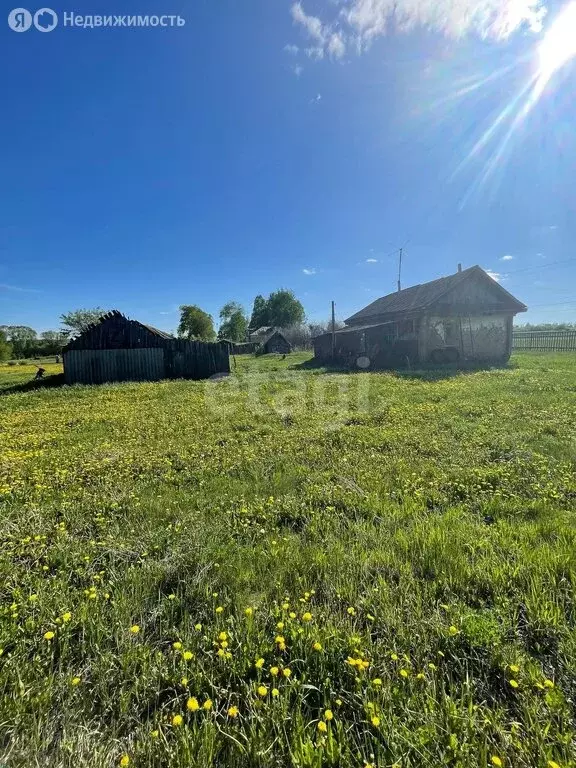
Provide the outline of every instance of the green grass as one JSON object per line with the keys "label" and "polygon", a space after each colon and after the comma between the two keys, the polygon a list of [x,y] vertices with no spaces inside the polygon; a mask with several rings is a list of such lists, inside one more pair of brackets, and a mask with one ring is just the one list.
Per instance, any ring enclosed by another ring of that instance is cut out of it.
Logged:
{"label": "green grass", "polygon": [[517,354],[507,370],[343,374],[299,367],[309,355],[287,357],[239,358],[232,378],[217,382],[167,382],[17,391],[31,376],[25,369],[0,367],[0,649],[0,762],[10,768],[34,766],[100,768],[119,765],[124,755],[137,767],[283,766],[430,766],[547,768],[575,766],[576,632],[576,473],[576,355]]}

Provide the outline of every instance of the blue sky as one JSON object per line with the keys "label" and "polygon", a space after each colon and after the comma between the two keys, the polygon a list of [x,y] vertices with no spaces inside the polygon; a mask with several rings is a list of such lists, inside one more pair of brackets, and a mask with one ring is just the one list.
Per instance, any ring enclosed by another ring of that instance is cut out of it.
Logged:
{"label": "blue sky", "polygon": [[87,5],[53,5],[54,11],[101,14],[174,13],[186,18],[185,27],[81,29],[60,26],[45,35],[33,28],[18,35],[2,22],[3,119],[1,123],[0,324],[26,324],[41,330],[57,327],[60,313],[79,307],[118,308],[133,317],[169,330],[176,327],[180,303],[197,303],[214,315],[231,298],[250,308],[255,295],[284,287],[294,289],[311,319],[326,319],[332,298],[342,318],[396,287],[397,249],[404,245],[403,286],[422,282],[476,263],[501,275],[504,286],[532,308],[522,321],[576,321],[576,188],[573,183],[576,154],[576,68],[570,61],[553,73],[538,99],[522,114],[531,92],[514,102],[539,71],[538,48],[564,4],[552,3],[545,10],[534,0],[398,0],[396,18],[389,15],[391,0],[305,0],[301,6],[285,0],[182,0],[132,3],[94,0]]}

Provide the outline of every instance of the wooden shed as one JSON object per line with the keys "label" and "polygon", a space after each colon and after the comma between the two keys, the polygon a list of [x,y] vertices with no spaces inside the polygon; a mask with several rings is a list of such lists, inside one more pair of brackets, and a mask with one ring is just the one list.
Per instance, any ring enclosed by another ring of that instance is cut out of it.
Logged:
{"label": "wooden shed", "polygon": [[[509,359],[512,347],[513,318],[517,313],[526,311],[527,307],[507,291],[478,265],[443,278],[395,292],[378,299],[346,320],[346,327],[335,333],[335,360],[340,363],[369,368],[384,368],[410,364],[438,364],[465,361],[484,363],[504,363]],[[315,358],[320,362],[332,360],[332,335],[328,333],[314,338]]]}
{"label": "wooden shed", "polygon": [[137,321],[129,319],[115,309],[105,315],[67,345],[63,351],[64,374],[66,383],[98,384],[106,382],[135,381],[155,381],[167,378],[205,379],[215,374],[230,372],[228,348],[219,344],[176,339],[169,334]]}
{"label": "wooden shed", "polygon": [[267,337],[262,340],[260,350],[260,354],[270,354],[272,353],[287,354],[292,351],[292,347],[283,334],[279,331],[275,330]]}

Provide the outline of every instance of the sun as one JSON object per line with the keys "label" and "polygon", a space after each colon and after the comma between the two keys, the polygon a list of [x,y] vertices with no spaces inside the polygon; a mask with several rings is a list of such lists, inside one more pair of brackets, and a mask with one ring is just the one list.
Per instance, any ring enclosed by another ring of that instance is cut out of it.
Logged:
{"label": "sun", "polygon": [[543,81],[548,81],[554,73],[567,63],[571,59],[576,56],[576,4],[574,0],[565,7],[546,34],[539,48],[539,74]]}

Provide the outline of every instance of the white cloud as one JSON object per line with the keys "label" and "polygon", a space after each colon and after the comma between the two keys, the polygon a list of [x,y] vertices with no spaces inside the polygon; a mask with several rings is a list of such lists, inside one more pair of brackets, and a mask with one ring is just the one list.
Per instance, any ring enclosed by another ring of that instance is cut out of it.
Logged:
{"label": "white cloud", "polygon": [[327,33],[324,29],[324,25],[319,18],[311,15],[307,15],[304,10],[301,2],[297,2],[292,5],[291,11],[294,22],[301,24],[305,29],[310,37],[324,46],[326,39]]}
{"label": "white cloud", "polygon": [[316,269],[314,268],[305,268],[302,270],[305,275],[315,275],[316,273]]}
{"label": "white cloud", "polygon": [[[294,22],[301,25],[315,45],[307,48],[305,53],[311,58],[322,59],[326,53],[335,60],[343,57],[346,51],[345,31],[337,28],[337,23],[324,24],[320,18],[306,13],[301,2],[295,2],[290,9]],[[298,46],[291,46],[292,49]]]}
{"label": "white cloud", "polygon": [[299,46],[298,46],[294,44],[288,44],[284,46],[284,51],[288,53],[293,55],[297,55],[299,51]]}
{"label": "white cloud", "polygon": [[499,273],[489,269],[486,270],[486,272],[491,278],[498,282],[501,282],[503,278],[503,275]]}
{"label": "white cloud", "polygon": [[308,15],[300,1],[293,4],[291,10],[294,21],[302,27],[314,45],[305,52],[314,58],[321,58],[326,54],[335,59],[341,58],[349,46],[355,47],[358,52],[365,50],[373,40],[386,34],[390,26],[399,31],[408,31],[417,27],[432,29],[448,37],[457,38],[472,33],[487,39],[504,40],[520,29],[527,28],[536,33],[541,31],[546,10],[543,0],[348,0],[347,4],[338,11],[338,3],[326,1],[326,9],[333,8],[332,19],[324,20],[317,16]]}
{"label": "white cloud", "polygon": [[368,258],[370,259],[366,259],[366,263],[377,263],[378,261],[377,259],[373,258]]}
{"label": "white cloud", "polygon": [[506,261],[510,261],[514,259],[513,255],[507,254],[500,258],[502,259],[499,260]]}
{"label": "white cloud", "polygon": [[304,69],[301,65],[297,65],[293,67],[293,71],[296,76],[296,77],[300,77],[304,70]]}
{"label": "white cloud", "polygon": [[310,104],[314,104],[320,102],[322,99],[322,95],[320,94],[316,94],[318,95],[310,100]]}
{"label": "white cloud", "polygon": [[327,47],[328,54],[333,58],[338,59],[343,57],[346,52],[346,44],[342,32],[338,32],[333,34],[332,34],[328,42]]}
{"label": "white cloud", "polygon": [[37,289],[12,285],[8,284],[0,283],[0,290],[9,291],[19,292],[34,293],[41,293],[42,291]]}

